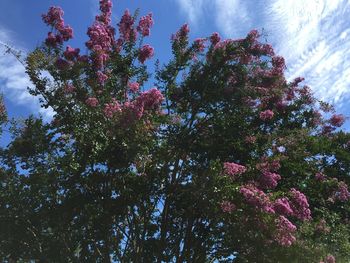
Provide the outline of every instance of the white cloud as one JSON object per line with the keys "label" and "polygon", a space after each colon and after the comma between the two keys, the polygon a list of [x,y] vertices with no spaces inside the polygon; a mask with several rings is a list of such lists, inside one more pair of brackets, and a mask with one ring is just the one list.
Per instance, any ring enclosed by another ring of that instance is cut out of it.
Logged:
{"label": "white cloud", "polygon": [[[349,38],[350,32],[348,18],[350,14],[350,0],[295,0],[291,1],[281,0],[267,0],[263,3],[251,0],[200,0],[197,6],[197,1],[185,0],[176,0],[182,9],[193,22],[202,19],[210,20],[213,16],[218,30],[227,37],[237,38],[245,34],[252,28],[264,28],[268,41],[272,43],[278,54],[285,57],[287,65],[286,75],[289,80],[297,76],[305,76],[306,82],[313,90],[318,97],[340,105],[344,103],[346,98],[350,96],[350,43]],[[205,14],[203,6],[209,5],[211,12]]]}
{"label": "white cloud", "polygon": [[30,95],[26,87],[33,87],[25,71],[25,67],[14,57],[16,56],[6,53],[6,49],[3,44],[11,45],[11,47],[18,48],[14,44],[14,40],[13,35],[10,31],[0,28],[0,92],[4,94],[7,99],[16,105],[21,105],[26,107],[30,111],[35,114],[38,113],[42,114],[45,119],[48,120],[52,118],[53,114],[52,109],[47,109],[41,108],[37,97]]}

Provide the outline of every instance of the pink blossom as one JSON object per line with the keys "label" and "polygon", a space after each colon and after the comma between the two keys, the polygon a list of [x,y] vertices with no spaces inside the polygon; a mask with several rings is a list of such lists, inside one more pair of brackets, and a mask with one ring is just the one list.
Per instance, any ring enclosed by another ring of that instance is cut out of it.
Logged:
{"label": "pink blossom", "polygon": [[153,57],[154,53],[154,48],[147,44],[140,48],[138,58],[141,63],[144,63],[146,59],[148,59],[152,57]]}
{"label": "pink blossom", "polygon": [[108,78],[108,76],[102,72],[100,71],[98,71],[97,74],[98,83],[101,85],[104,85]]}
{"label": "pink blossom", "polygon": [[175,35],[172,35],[171,39],[174,41],[182,41],[187,38],[188,38],[188,34],[190,30],[188,25],[187,23],[185,24],[179,29]]}
{"label": "pink blossom", "polygon": [[214,46],[218,43],[219,43],[221,39],[219,33],[215,32],[210,36],[210,41],[213,46]]}
{"label": "pink blossom", "polygon": [[315,179],[319,181],[324,181],[326,179],[326,175],[320,172],[319,172],[315,174]]}
{"label": "pink blossom", "polygon": [[43,14],[42,17],[43,20],[46,24],[54,27],[59,23],[63,21],[63,17],[64,13],[62,9],[62,8],[54,6],[50,7],[48,12],[47,14]]}
{"label": "pink blossom", "polygon": [[305,195],[299,191],[297,191],[297,190],[293,188],[290,190],[291,206],[293,210],[293,215],[295,216],[299,219],[304,221],[312,219],[311,218],[311,210],[310,212],[308,201]]}
{"label": "pink blossom", "polygon": [[330,232],[330,228],[328,227],[327,226],[326,221],[323,219],[321,219],[319,223],[316,226],[316,230],[322,233],[328,233]]}
{"label": "pink blossom", "polygon": [[325,260],[325,263],[336,263],[336,260],[334,256],[332,255],[328,255]]}
{"label": "pink blossom", "polygon": [[71,63],[68,61],[62,58],[58,58],[55,63],[56,67],[61,70],[65,70],[71,66]]}
{"label": "pink blossom", "polygon": [[54,33],[50,32],[49,32],[47,37],[45,41],[46,45],[50,46],[55,47],[59,44],[62,44],[63,43],[63,39],[62,39],[61,35],[55,35]]}
{"label": "pink blossom", "polygon": [[255,186],[251,184],[247,184],[249,185],[241,186],[240,191],[247,203],[255,207],[256,208],[268,213],[273,213],[275,212],[270,201],[269,196],[265,194],[262,190],[260,190]]}
{"label": "pink blossom", "polygon": [[272,189],[276,187],[278,183],[278,182],[281,178],[282,177],[278,174],[270,172],[265,172],[261,175],[260,180],[260,184],[262,188],[268,189]]}
{"label": "pink blossom", "polygon": [[154,109],[160,106],[163,100],[164,100],[164,96],[162,94],[158,89],[154,88],[151,89],[141,93],[139,97],[137,98],[136,99],[137,104],[142,105],[147,110]]}
{"label": "pink blossom", "polygon": [[283,57],[279,56],[274,56],[272,59],[273,70],[273,74],[282,74],[286,67],[285,65],[285,61]]}
{"label": "pink blossom", "polygon": [[139,87],[140,87],[139,83],[135,82],[130,82],[132,83],[128,83],[128,88],[129,88],[131,92],[136,93],[138,90],[139,92]]}
{"label": "pink blossom", "polygon": [[334,114],[330,119],[329,121],[332,126],[334,126],[339,127],[343,125],[345,121],[345,117],[341,114]]}
{"label": "pink blossom", "polygon": [[280,215],[278,219],[276,219],[277,227],[275,235],[275,240],[282,246],[283,246],[287,247],[292,245],[296,240],[294,233],[295,233],[297,229],[295,225],[290,222],[287,218],[281,215]]}
{"label": "pink blossom", "polygon": [[222,201],[220,205],[223,212],[230,213],[236,209],[236,207],[232,202],[228,201],[224,200],[226,201]]}
{"label": "pink blossom", "polygon": [[121,106],[117,100],[113,98],[111,103],[109,103],[105,104],[104,113],[107,118],[112,118],[115,113],[121,111]]}
{"label": "pink blossom", "polygon": [[239,175],[246,172],[246,167],[238,164],[237,163],[229,162],[225,162],[224,165],[224,173],[228,175],[234,177],[232,176]]}
{"label": "pink blossom", "polygon": [[349,200],[350,198],[350,193],[349,193],[347,184],[345,182],[341,181],[338,185],[338,188],[335,193],[335,198],[339,200],[340,201],[344,202]]}
{"label": "pink blossom", "polygon": [[100,0],[99,5],[100,3],[100,7],[101,15],[96,16],[96,20],[101,22],[107,25],[108,25],[111,23],[112,5],[112,1],[110,0]]}
{"label": "pink blossom", "polygon": [[72,48],[72,47],[68,45],[66,48],[66,51],[64,53],[65,58],[69,60],[73,60],[79,56],[80,49],[78,48]]}
{"label": "pink blossom", "polygon": [[137,28],[138,32],[139,32],[145,37],[150,35],[150,29],[151,27],[154,23],[152,16],[152,13],[150,13],[147,15],[140,18],[139,24]]}
{"label": "pink blossom", "polygon": [[60,33],[64,41],[68,41],[69,39],[73,38],[73,29],[68,25],[60,27],[59,26],[58,30]]}
{"label": "pink blossom", "polygon": [[131,41],[131,42],[135,41],[137,36],[137,32],[134,28],[134,19],[131,15],[128,9],[126,9],[118,25],[120,34],[122,40],[127,42]]}
{"label": "pink blossom", "polygon": [[289,199],[287,198],[280,198],[276,200],[275,199],[273,206],[274,210],[278,213],[282,215],[288,216],[293,214],[293,211],[291,207],[290,208]]}
{"label": "pink blossom", "polygon": [[198,38],[194,40],[194,44],[196,51],[201,52],[203,52],[205,49],[205,43],[206,39],[204,38]]}
{"label": "pink blossom", "polygon": [[91,98],[86,99],[86,101],[85,101],[88,106],[93,107],[97,107],[99,103],[97,98],[93,97],[89,97]]}
{"label": "pink blossom", "polygon": [[261,120],[265,120],[263,121],[267,120],[272,119],[274,115],[273,111],[269,110],[265,110],[265,111],[260,112],[259,116]]}

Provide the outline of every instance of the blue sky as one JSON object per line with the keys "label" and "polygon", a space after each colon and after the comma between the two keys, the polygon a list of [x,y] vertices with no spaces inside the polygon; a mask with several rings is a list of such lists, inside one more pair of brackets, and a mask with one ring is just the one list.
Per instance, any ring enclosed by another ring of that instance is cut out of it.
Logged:
{"label": "blue sky", "polygon": [[[350,26],[350,0],[240,0],[146,0],[120,1],[113,0],[113,25],[118,22],[123,11],[127,8],[132,12],[139,7],[141,16],[152,11],[155,22],[151,35],[145,42],[155,47],[156,56],[161,62],[165,63],[171,54],[169,41],[171,34],[187,21],[190,25],[192,38],[207,36],[216,30],[225,38],[242,38],[253,28],[264,30],[268,42],[272,43],[277,53],[285,57],[287,65],[286,75],[288,79],[300,76],[306,77],[306,84],[310,85],[316,96],[334,104],[340,113],[350,116],[350,106],[346,103],[350,96]],[[65,21],[73,27],[75,37],[69,44],[74,47],[84,48],[83,43],[87,40],[86,31],[98,10],[98,0],[53,0],[37,1],[15,0],[0,0],[0,7],[1,12],[0,21],[0,41],[7,43],[20,50],[27,52],[38,46],[46,36],[48,28],[41,22],[41,14],[46,12],[49,7],[53,5],[61,6],[65,12]],[[31,85],[25,74],[23,66],[12,57],[0,52],[0,92],[4,93],[6,105],[11,116],[24,116],[30,113],[42,113],[48,120],[53,113],[40,109],[37,99],[30,96],[26,91],[26,87]],[[348,121],[345,127],[350,128]]]}

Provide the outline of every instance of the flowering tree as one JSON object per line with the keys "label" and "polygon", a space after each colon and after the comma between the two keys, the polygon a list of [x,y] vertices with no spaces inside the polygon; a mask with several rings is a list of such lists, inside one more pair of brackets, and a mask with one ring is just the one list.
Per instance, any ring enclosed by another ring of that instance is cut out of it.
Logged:
{"label": "flowering tree", "polygon": [[[275,54],[271,45],[259,41],[259,32],[253,29],[246,38],[221,40],[218,33],[189,42],[189,25],[184,25],[171,38],[173,58],[155,71],[156,88],[147,86],[150,75],[144,63],[155,54],[153,48],[144,42],[150,34],[153,18],[151,13],[138,19],[126,10],[117,26],[118,34],[111,21],[111,0],[100,0],[100,13],[88,30],[87,55],[81,55],[80,49],[65,44],[73,37],[73,29],[63,21],[63,10],[52,6],[42,20],[51,28],[44,43],[26,58],[26,70],[35,87],[29,92],[40,97],[43,107],[52,107],[55,113],[53,121],[47,124],[40,118],[29,117],[22,125],[13,125],[13,141],[1,151],[0,257],[6,262],[22,262],[32,260],[39,262],[257,262],[314,262],[342,262],[350,257],[349,201],[350,135],[338,130],[345,120],[344,116],[335,114],[331,106],[314,98],[307,86],[300,85],[302,77],[288,83],[284,77],[285,63],[283,58]],[[6,122],[5,109],[0,106],[0,122]]]}

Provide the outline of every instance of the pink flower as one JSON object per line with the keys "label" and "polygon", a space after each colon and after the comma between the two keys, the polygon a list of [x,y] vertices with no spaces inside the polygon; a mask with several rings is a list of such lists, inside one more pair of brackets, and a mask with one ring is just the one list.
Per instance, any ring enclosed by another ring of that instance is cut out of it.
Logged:
{"label": "pink flower", "polygon": [[68,45],[66,48],[66,51],[64,53],[65,58],[68,60],[73,60],[79,56],[80,49],[78,48],[73,48]]}
{"label": "pink flower", "polygon": [[55,35],[54,33],[50,32],[49,32],[47,37],[45,41],[46,45],[50,46],[55,47],[59,44],[62,44],[63,43],[63,39],[62,39],[61,35]]}
{"label": "pink flower", "polygon": [[219,33],[215,32],[210,36],[210,41],[213,46],[214,46],[218,43],[219,43],[221,39]]}
{"label": "pink flower", "polygon": [[190,30],[188,25],[187,23],[185,24],[177,31],[175,35],[172,35],[171,40],[176,42],[180,42],[183,41],[188,38],[188,34]]}
{"label": "pink flower", "polygon": [[234,177],[232,176],[239,175],[246,172],[246,167],[238,164],[237,163],[229,162],[225,162],[224,165],[224,173],[228,175]]}
{"label": "pink flower", "polygon": [[137,36],[137,32],[134,28],[134,19],[131,15],[128,9],[126,9],[118,25],[120,34],[122,40],[127,42],[131,41],[131,42],[135,41]]}
{"label": "pink flower", "polygon": [[56,67],[61,70],[65,70],[71,66],[71,63],[66,60],[62,58],[58,58],[55,63]]}
{"label": "pink flower", "polygon": [[139,24],[137,28],[138,32],[139,32],[143,35],[141,36],[149,36],[150,34],[150,29],[154,22],[152,18],[152,14],[150,13],[147,15],[140,18]]}
{"label": "pink flower", "polygon": [[111,103],[105,104],[104,113],[107,118],[112,118],[115,113],[121,111],[121,106],[117,100],[113,98]]}
{"label": "pink flower", "polygon": [[274,210],[278,213],[282,215],[288,216],[293,214],[293,211],[291,207],[290,206],[288,198],[280,198],[276,200],[275,201],[273,205]]}
{"label": "pink flower", "polygon": [[339,200],[340,201],[345,202],[349,200],[350,198],[350,193],[349,193],[347,184],[345,182],[341,181],[338,185],[338,188],[335,193],[335,198]]}
{"label": "pink flower", "polygon": [[334,256],[332,255],[328,255],[325,260],[325,263],[336,263],[336,260]]}
{"label": "pink flower", "polygon": [[290,191],[291,201],[291,206],[293,211],[293,215],[297,217],[299,219],[304,221],[312,219],[311,218],[311,210],[310,212],[308,201],[305,195],[299,191],[295,190],[297,189],[292,188]]}
{"label": "pink flower", "polygon": [[131,82],[133,83],[128,83],[128,86],[131,92],[136,93],[138,90],[139,92],[139,87],[140,87],[139,83],[135,82]]}
{"label": "pink flower", "polygon": [[91,97],[89,98],[84,102],[89,106],[92,107],[94,107],[98,106],[99,103],[97,98],[93,97]]}
{"label": "pink flower", "polygon": [[277,227],[275,235],[275,240],[282,246],[283,246],[287,247],[292,245],[296,240],[296,239],[294,235],[297,229],[295,225],[290,222],[287,218],[281,215],[276,221],[277,225]]}
{"label": "pink flower", "polygon": [[228,201],[222,201],[220,205],[223,212],[230,213],[236,209],[236,207],[232,202]]}
{"label": "pink flower", "polygon": [[320,173],[316,173],[315,175],[315,179],[319,181],[324,181],[326,179],[326,175],[323,175],[325,174],[318,172]]}
{"label": "pink flower", "polygon": [[263,121],[267,120],[272,119],[274,115],[273,111],[269,110],[265,110],[265,111],[260,112],[259,116],[261,120],[265,120]]}
{"label": "pink flower", "polygon": [[330,119],[329,121],[332,126],[334,126],[339,127],[343,125],[345,121],[345,117],[341,114],[334,114]]}
{"label": "pink flower", "polygon": [[50,7],[48,12],[47,14],[43,14],[42,17],[43,20],[46,24],[54,27],[59,23],[63,21],[63,17],[64,13],[62,9],[59,7],[53,6],[51,7]]}
{"label": "pink flower", "polygon": [[104,85],[108,78],[108,76],[102,72],[98,71],[97,74],[98,83],[101,85]]}
{"label": "pink flower", "polygon": [[260,190],[255,186],[251,184],[247,184],[249,185],[241,186],[240,191],[247,203],[253,206],[257,209],[260,209],[265,212],[270,213],[275,213],[274,209],[273,208],[268,195],[261,190]]}
{"label": "pink flower", "polygon": [[137,98],[136,99],[137,104],[142,104],[145,109],[148,110],[158,108],[161,104],[164,99],[164,97],[161,92],[157,89],[155,88],[153,88],[151,89],[141,93],[139,97]]}
{"label": "pink flower", "polygon": [[328,226],[327,228],[326,221],[323,219],[321,219],[319,223],[316,226],[316,230],[322,233],[328,233],[330,232],[330,228]]}
{"label": "pink flower", "polygon": [[153,57],[154,53],[154,48],[147,44],[140,48],[138,58],[141,63],[144,63],[146,59],[148,59],[152,57]]}
{"label": "pink flower", "polygon": [[273,74],[282,74],[286,67],[285,65],[285,61],[283,57],[279,56],[274,56],[272,59],[273,70]]}
{"label": "pink flower", "polygon": [[272,189],[276,187],[278,183],[278,182],[281,178],[282,177],[278,174],[270,172],[265,172],[261,175],[260,180],[260,184],[262,188],[268,189]]}
{"label": "pink flower", "polygon": [[194,45],[196,49],[196,51],[201,52],[203,52],[205,49],[205,43],[206,39],[204,38],[198,38],[194,40]]}

